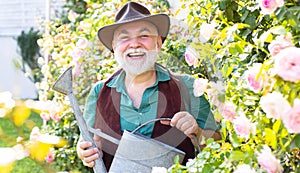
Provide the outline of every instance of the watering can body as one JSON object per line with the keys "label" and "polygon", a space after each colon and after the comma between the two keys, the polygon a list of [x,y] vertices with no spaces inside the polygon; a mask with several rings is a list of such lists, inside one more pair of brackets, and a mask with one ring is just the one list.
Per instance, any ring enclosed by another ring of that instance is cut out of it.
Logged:
{"label": "watering can body", "polygon": [[144,173],[151,172],[153,167],[163,167],[168,168],[174,164],[174,157],[179,156],[180,164],[185,156],[184,152],[173,147],[165,144],[154,139],[149,138],[142,135],[136,134],[126,131],[124,131],[115,155],[111,166],[109,172],[113,173],[128,172],[142,172]]}

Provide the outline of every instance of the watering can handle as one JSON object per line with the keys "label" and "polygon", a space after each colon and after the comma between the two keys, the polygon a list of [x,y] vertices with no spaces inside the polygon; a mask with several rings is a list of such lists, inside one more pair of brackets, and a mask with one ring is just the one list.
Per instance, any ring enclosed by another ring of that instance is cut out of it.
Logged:
{"label": "watering can handle", "polygon": [[[166,121],[171,121],[171,118],[155,118],[157,119],[150,120],[144,123],[139,126],[134,130],[130,133],[134,133],[133,134],[135,133],[140,129],[146,125],[154,122],[163,120]],[[197,147],[196,145],[198,152],[201,152],[201,149],[199,141],[196,135],[194,134],[193,133],[194,142],[195,140]]]}
{"label": "watering can handle", "polygon": [[163,120],[166,121],[171,121],[171,118],[155,118],[157,119],[150,120],[144,123],[139,126],[134,130],[130,133],[134,133],[133,134],[135,133],[140,129],[146,125],[147,125],[154,122]]}

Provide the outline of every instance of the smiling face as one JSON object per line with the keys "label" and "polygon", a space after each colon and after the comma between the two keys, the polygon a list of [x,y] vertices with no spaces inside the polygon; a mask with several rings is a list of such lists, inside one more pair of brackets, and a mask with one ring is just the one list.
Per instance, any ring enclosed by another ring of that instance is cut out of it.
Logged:
{"label": "smiling face", "polygon": [[137,21],[139,22],[134,22],[123,25],[116,29],[114,33],[113,45],[113,49],[115,53],[115,57],[120,66],[124,69],[126,73],[133,75],[138,75],[146,72],[150,70],[154,69],[154,65],[159,53],[161,49],[162,41],[158,34],[156,27],[152,24],[148,22],[144,21]]}

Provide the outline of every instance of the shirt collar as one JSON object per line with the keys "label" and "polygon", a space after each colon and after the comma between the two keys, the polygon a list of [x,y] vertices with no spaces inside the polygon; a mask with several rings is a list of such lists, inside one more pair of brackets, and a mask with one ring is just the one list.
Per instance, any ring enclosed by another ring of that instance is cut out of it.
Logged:
{"label": "shirt collar", "polygon": [[[121,92],[124,88],[125,90],[124,81],[125,75],[126,75],[124,71],[121,71],[119,74],[114,77],[111,81],[107,83],[107,86],[112,88],[116,88],[117,93],[118,92]],[[170,76],[168,70],[164,68],[160,65],[159,64],[155,64],[156,73],[157,75],[157,79],[153,86],[157,86],[159,82],[162,82],[170,80]]]}

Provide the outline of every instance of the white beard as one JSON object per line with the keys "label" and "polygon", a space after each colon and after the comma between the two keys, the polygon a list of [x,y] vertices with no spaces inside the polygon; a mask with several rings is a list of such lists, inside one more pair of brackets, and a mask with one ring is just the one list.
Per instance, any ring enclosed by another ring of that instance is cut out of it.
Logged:
{"label": "white beard", "polygon": [[[116,60],[120,66],[126,73],[127,74],[133,75],[136,76],[146,72],[150,70],[153,70],[155,65],[156,59],[157,59],[159,54],[158,51],[158,47],[156,46],[155,50],[148,51],[144,49],[138,48],[140,49],[130,49],[125,51],[123,55],[118,53],[115,53],[115,56]],[[127,59],[127,57],[126,57],[128,53],[132,53],[134,52],[141,52],[145,53],[146,58],[138,59]]]}

